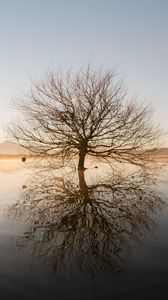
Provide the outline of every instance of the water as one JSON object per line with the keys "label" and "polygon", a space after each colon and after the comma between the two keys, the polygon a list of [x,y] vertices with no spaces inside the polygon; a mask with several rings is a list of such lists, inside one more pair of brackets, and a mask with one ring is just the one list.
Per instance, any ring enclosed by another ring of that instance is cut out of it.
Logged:
{"label": "water", "polygon": [[23,168],[23,164],[18,160],[1,160],[0,165],[0,283],[0,295],[7,299],[65,299],[102,299],[106,298],[121,299],[146,299],[151,296],[155,299],[162,295],[166,289],[168,282],[168,241],[167,237],[168,227],[168,167],[166,163],[159,171],[159,182],[155,185],[150,185],[150,179],[143,176],[138,178],[125,175],[122,168],[122,174],[110,177],[111,171],[107,166],[102,165],[97,169],[92,168],[79,175],[72,172],[41,172],[37,175],[34,168]]}

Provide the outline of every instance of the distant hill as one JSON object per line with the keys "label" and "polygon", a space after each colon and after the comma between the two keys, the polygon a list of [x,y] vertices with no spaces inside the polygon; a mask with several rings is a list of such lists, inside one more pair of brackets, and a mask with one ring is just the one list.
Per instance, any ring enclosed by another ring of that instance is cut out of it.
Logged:
{"label": "distant hill", "polygon": [[149,154],[153,156],[160,157],[168,157],[168,148],[165,147],[165,148],[156,149],[152,150]]}
{"label": "distant hill", "polygon": [[0,155],[5,154],[11,155],[14,154],[22,154],[26,152],[24,148],[13,142],[6,140],[8,141],[5,141],[1,143],[0,144]]}
{"label": "distant hill", "polygon": [[[29,153],[24,148],[14,142],[7,140],[1,143],[0,144],[0,156],[5,155],[21,155],[27,153],[25,152]],[[160,157],[168,157],[168,148],[162,148],[158,149],[155,149],[150,151],[149,154],[153,156]]]}

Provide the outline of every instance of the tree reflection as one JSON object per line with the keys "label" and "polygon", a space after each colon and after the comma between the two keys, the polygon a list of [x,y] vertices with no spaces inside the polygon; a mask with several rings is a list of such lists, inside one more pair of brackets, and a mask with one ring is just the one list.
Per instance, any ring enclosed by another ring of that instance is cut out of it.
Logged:
{"label": "tree reflection", "polygon": [[118,272],[124,267],[124,248],[129,244],[130,238],[138,238],[144,234],[146,230],[152,230],[154,223],[153,214],[160,209],[163,203],[159,196],[152,189],[152,182],[150,176],[142,174],[137,176],[134,174],[126,176],[116,175],[110,178],[98,180],[91,184],[87,184],[85,178],[84,171],[78,171],[78,177],[79,181],[78,184],[73,180],[61,177],[53,176],[44,176],[35,177],[23,191],[17,203],[10,208],[10,212],[17,218],[21,218],[29,222],[30,228],[19,241],[19,245],[25,247],[29,247],[35,255],[49,258],[49,266],[51,271],[55,274],[64,270],[66,274],[78,271],[82,274],[93,277],[98,276],[103,273],[113,273]]}

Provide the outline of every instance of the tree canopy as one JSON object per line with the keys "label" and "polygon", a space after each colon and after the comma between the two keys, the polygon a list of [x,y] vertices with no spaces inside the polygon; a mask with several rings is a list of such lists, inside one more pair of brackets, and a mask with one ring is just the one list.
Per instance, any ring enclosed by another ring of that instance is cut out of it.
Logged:
{"label": "tree canopy", "polygon": [[143,166],[149,162],[148,152],[158,146],[158,141],[161,135],[161,130],[157,127],[152,120],[153,111],[150,105],[146,105],[135,98],[130,100],[123,83],[116,75],[113,71],[105,71],[102,69],[95,69],[89,65],[85,68],[82,68],[76,71],[58,72],[50,71],[38,82],[33,81],[29,93],[20,98],[15,101],[15,106],[20,112],[22,116],[20,120],[13,123],[10,129],[10,134],[17,140],[19,144],[29,150],[35,155],[42,157],[54,157],[59,158],[62,163],[69,161],[74,157],[79,157],[78,162],[78,169],[84,169],[85,156],[89,155],[107,161],[127,162]]}

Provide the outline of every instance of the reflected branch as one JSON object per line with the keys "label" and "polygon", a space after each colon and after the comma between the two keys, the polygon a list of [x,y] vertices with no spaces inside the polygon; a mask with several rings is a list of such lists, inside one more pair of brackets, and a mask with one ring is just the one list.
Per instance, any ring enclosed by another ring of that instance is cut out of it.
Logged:
{"label": "reflected branch", "polygon": [[49,268],[55,275],[58,271],[65,270],[67,274],[77,271],[81,274],[93,277],[99,276],[103,274],[115,273],[121,271],[124,267],[124,249],[129,245],[130,239],[138,239],[144,235],[146,231],[153,229],[154,223],[154,216],[158,209],[162,208],[163,202],[153,189],[152,180],[148,175],[144,174],[138,175],[134,174],[122,176],[119,174],[112,177],[99,180],[93,184],[87,184],[85,178],[84,172],[78,171],[78,183],[66,178],[53,176],[36,177],[30,182],[28,187],[21,192],[20,199],[10,208],[10,212],[17,219],[21,219],[29,222],[29,229],[19,242],[20,247],[28,247],[35,255],[49,259]]}

